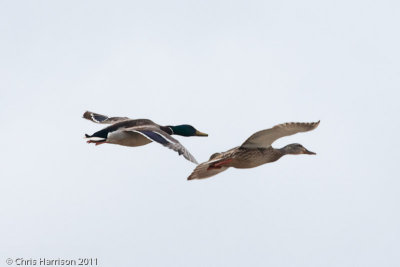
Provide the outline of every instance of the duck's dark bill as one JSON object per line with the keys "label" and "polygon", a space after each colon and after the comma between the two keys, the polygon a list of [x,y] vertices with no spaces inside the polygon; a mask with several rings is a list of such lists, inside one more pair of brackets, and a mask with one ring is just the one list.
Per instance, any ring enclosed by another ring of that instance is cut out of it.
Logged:
{"label": "duck's dark bill", "polygon": [[304,154],[315,155],[316,155],[316,153],[308,150],[306,149],[304,153]]}
{"label": "duck's dark bill", "polygon": [[195,135],[198,136],[208,136],[208,134],[200,132],[201,131],[196,130]]}

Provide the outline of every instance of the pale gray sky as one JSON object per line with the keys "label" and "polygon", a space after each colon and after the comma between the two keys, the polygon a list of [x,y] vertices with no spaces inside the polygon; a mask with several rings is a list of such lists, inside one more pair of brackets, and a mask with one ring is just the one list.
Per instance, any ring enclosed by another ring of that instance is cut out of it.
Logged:
{"label": "pale gray sky", "polygon": [[[98,257],[100,266],[364,266],[399,266],[400,236],[400,183],[398,174],[400,57],[399,17],[400,5],[397,1],[216,1],[0,1],[0,118],[2,122],[0,143],[1,177],[0,212],[0,266],[6,266],[6,258],[63,258]],[[248,170],[230,169],[210,179],[187,182],[186,178],[195,166],[172,151],[155,144],[134,148],[109,145],[96,146],[85,144],[83,133],[92,133],[102,127],[80,118],[85,109],[109,115],[151,119],[163,125],[188,123],[209,134],[208,138],[178,138],[201,163],[216,151],[224,151],[240,144],[254,132],[286,121],[322,121],[315,131],[284,138],[273,144],[277,147],[300,142],[318,156],[287,156],[275,163]]]}

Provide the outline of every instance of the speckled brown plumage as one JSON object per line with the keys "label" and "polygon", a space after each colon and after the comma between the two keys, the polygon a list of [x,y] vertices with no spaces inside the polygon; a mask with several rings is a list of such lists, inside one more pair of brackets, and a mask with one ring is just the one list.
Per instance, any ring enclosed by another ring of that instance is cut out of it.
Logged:
{"label": "speckled brown plumage", "polygon": [[313,152],[309,151],[299,144],[291,144],[279,149],[273,148],[271,145],[275,140],[284,136],[288,136],[299,132],[303,132],[313,130],[319,125],[319,120],[318,122],[308,123],[286,123],[277,125],[272,128],[257,132],[251,136],[240,146],[221,153],[214,153],[207,162],[202,163],[196,167],[188,178],[188,180],[209,178],[225,170],[230,167],[239,168],[253,168],[268,163],[276,161],[286,154],[316,154]]}

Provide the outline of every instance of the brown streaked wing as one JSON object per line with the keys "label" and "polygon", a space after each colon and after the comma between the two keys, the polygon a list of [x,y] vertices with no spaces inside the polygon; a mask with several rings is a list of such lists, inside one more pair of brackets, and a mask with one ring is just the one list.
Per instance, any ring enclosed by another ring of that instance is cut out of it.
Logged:
{"label": "brown streaked wing", "polygon": [[228,167],[222,166],[218,168],[209,168],[214,164],[220,162],[224,160],[224,158],[220,158],[216,159],[210,160],[209,161],[201,163],[195,168],[187,179],[187,180],[202,179],[208,178],[217,174],[224,171],[230,167]]}
{"label": "brown streaked wing", "polygon": [[302,132],[310,131],[314,129],[319,125],[320,121],[316,122],[306,123],[296,122],[285,123],[277,125],[272,128],[260,131],[255,133],[248,138],[240,147],[247,148],[257,148],[261,147],[265,148],[270,147],[273,142],[278,139],[282,137],[289,136],[297,133]]}

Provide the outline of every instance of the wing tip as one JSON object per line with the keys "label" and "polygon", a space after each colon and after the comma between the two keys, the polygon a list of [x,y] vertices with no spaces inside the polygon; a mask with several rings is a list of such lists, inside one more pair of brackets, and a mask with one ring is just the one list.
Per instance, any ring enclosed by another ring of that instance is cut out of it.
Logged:
{"label": "wing tip", "polygon": [[273,127],[282,128],[289,127],[298,125],[302,125],[307,126],[305,125],[312,127],[312,129],[315,129],[320,124],[320,120],[319,120],[315,122],[288,122],[280,124],[279,124]]}
{"label": "wing tip", "polygon": [[96,116],[100,116],[104,117],[106,116],[102,115],[89,111],[86,111],[83,115],[82,117],[85,119],[89,120],[96,123],[100,123],[106,119],[100,120],[99,121],[96,117]]}
{"label": "wing tip", "polygon": [[93,112],[87,111],[86,110],[82,116],[82,118],[91,120],[91,116],[89,115]]}
{"label": "wing tip", "polygon": [[179,155],[183,155],[185,159],[186,159],[191,162],[197,165],[199,165],[199,164],[195,158],[186,150],[186,153],[188,154],[182,153],[184,152],[180,153],[178,151]]}

